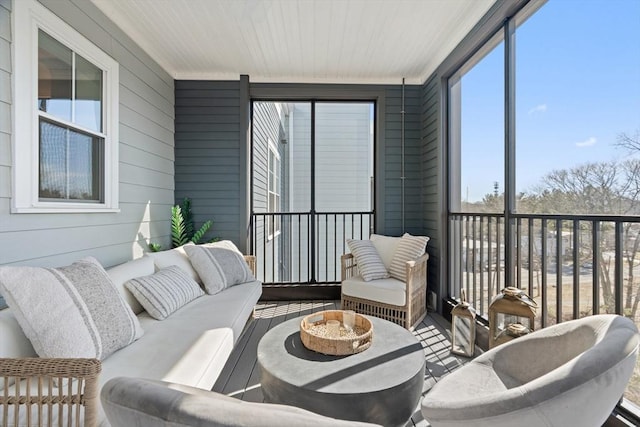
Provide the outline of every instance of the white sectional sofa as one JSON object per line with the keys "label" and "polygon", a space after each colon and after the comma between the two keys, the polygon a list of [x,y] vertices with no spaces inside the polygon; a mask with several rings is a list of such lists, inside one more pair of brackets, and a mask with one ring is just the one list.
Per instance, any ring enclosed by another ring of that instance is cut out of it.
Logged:
{"label": "white sectional sofa", "polygon": [[[160,268],[175,264],[188,271],[191,276],[197,276],[183,250],[175,249],[170,251],[154,254],[108,269],[107,273],[136,315],[144,332],[140,338],[102,360],[102,371],[99,377],[99,391],[103,384],[115,377],[124,376],[166,381],[208,390],[212,388],[248,320],[252,317],[253,309],[261,294],[261,283],[255,280],[233,286],[213,295],[205,294],[184,305],[163,320],[156,320],[146,312],[123,285],[132,278],[150,275]],[[0,358],[18,358],[37,357],[32,344],[22,331],[11,308],[0,311]],[[109,426],[101,406],[98,410],[98,426]],[[4,414],[0,410],[0,426]]]}

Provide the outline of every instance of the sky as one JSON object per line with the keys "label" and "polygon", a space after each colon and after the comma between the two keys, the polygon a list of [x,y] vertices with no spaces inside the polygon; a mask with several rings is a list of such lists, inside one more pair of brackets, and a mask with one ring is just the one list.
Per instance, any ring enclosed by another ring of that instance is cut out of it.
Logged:
{"label": "sky", "polygon": [[[630,154],[613,145],[621,132],[631,135],[640,130],[640,0],[551,0],[516,29],[516,192],[526,191],[539,184],[542,177],[553,170],[568,169],[584,163],[620,159]],[[462,199],[473,202],[492,192],[495,180],[499,183],[499,192],[504,191],[504,114],[503,110],[504,90],[504,44],[502,43],[462,77]]]}

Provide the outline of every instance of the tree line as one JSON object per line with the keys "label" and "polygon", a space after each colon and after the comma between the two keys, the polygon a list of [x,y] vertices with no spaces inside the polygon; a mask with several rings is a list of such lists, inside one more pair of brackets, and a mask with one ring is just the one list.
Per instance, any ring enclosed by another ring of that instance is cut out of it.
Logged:
{"label": "tree line", "polygon": [[[615,266],[614,247],[616,238],[621,238],[622,242],[625,270],[623,287],[624,291],[623,305],[625,315],[635,318],[640,304],[640,284],[636,283],[635,271],[640,245],[640,222],[635,222],[640,215],[640,129],[633,134],[620,133],[614,145],[623,150],[625,156],[617,160],[584,163],[570,168],[551,171],[542,177],[539,184],[526,191],[516,195],[517,212],[530,214],[601,215],[630,216],[630,221],[623,222],[621,236],[616,236],[613,223],[605,221],[595,223],[590,221],[580,221],[580,260],[572,261],[583,263],[594,259],[594,250],[591,238],[594,224],[598,225],[601,237],[595,255],[599,266],[598,275],[602,291],[601,312],[615,313],[614,270]],[[497,189],[485,195],[480,203],[463,203],[463,209],[468,212],[496,213],[504,212],[504,193],[500,193]],[[572,229],[572,220],[563,225],[568,230]],[[549,230],[554,232],[555,223],[551,221]],[[530,262],[532,269],[536,263]]]}

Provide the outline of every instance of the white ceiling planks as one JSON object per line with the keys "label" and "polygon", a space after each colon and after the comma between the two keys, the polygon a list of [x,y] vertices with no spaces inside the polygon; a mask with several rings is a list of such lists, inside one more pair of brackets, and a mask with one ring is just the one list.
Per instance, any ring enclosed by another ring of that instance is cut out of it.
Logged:
{"label": "white ceiling planks", "polygon": [[422,83],[426,79],[492,6],[495,0],[90,0],[176,79],[237,79],[240,74],[248,74],[253,82],[364,83],[398,83],[404,76],[408,83]]}

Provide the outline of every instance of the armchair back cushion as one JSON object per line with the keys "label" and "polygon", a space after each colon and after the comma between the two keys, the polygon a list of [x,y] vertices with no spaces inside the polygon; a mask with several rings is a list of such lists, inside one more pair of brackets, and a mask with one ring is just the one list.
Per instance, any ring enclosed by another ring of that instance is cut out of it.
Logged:
{"label": "armchair back cushion", "polygon": [[392,261],[397,248],[402,238],[400,237],[388,236],[376,234],[371,234],[370,238],[387,270],[388,272],[390,269]]}

